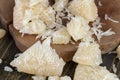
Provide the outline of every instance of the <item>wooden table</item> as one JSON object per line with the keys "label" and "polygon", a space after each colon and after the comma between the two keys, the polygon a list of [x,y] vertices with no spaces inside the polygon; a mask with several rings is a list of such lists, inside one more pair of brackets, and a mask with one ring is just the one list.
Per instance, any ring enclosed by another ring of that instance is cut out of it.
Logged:
{"label": "wooden table", "polygon": [[[8,30],[8,32],[7,35],[2,39],[0,39],[0,59],[4,60],[3,61],[2,65],[1,63],[0,66],[0,80],[32,80],[31,77],[33,75],[29,75],[24,73],[18,73],[15,69],[14,67],[13,70],[15,71],[11,72],[5,72],[4,69],[5,66],[9,66],[12,67],[8,64],[14,59],[15,54],[20,52],[16,46],[15,43],[10,34]],[[105,66],[106,66],[109,71],[113,72],[113,64],[115,63],[117,67],[117,69],[118,69],[116,74],[120,77],[120,62],[117,58],[116,60],[116,54],[106,54],[102,56],[103,60],[104,63],[100,65]],[[64,77],[64,75],[68,75],[72,77],[73,79],[75,69],[77,65],[77,64],[71,61],[69,62],[65,65],[64,70],[62,74]],[[12,11],[11,12],[11,13],[7,15],[9,17],[7,18],[4,18],[4,22],[3,23],[3,19],[1,16],[0,19],[1,19],[0,24],[0,28],[6,27],[6,28],[12,23],[12,19],[10,15],[11,15]],[[3,6],[4,1],[4,0],[3,1],[3,3],[1,3],[0,2],[0,7],[1,5],[2,4]],[[9,1],[11,1],[11,2],[15,0],[9,0],[8,1],[9,4]],[[9,11],[9,8],[6,10],[4,11]],[[13,7],[12,4],[11,7]],[[4,16],[6,17],[6,15]],[[7,19],[10,18],[9,19],[9,20]],[[5,21],[7,20],[9,21]]]}

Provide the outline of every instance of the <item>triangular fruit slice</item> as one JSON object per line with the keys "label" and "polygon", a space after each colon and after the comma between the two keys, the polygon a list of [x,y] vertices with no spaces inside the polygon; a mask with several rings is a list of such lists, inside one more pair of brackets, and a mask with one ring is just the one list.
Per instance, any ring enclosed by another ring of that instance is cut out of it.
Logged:
{"label": "triangular fruit slice", "polygon": [[82,16],[83,17],[88,21],[93,21],[97,18],[98,14],[96,13],[98,13],[97,6],[95,4],[95,0],[72,0],[68,8],[70,12],[74,15]]}
{"label": "triangular fruit slice", "polygon": [[97,66],[90,66],[82,65],[78,65],[75,71],[74,80],[119,80],[115,74],[109,72],[105,67]]}
{"label": "triangular fruit slice", "polygon": [[16,69],[20,72],[23,72],[31,74],[34,74],[40,76],[60,76],[62,72],[63,68],[65,64],[65,63],[62,58],[59,58],[59,57],[55,51],[56,50],[54,50],[50,47],[50,43],[51,39],[49,38],[47,38],[43,43],[42,45],[39,41],[32,46],[28,49],[22,54],[17,58],[12,61],[11,64],[13,66],[18,68]]}
{"label": "triangular fruit slice", "polygon": [[73,61],[80,64],[89,65],[96,65],[94,66],[101,64],[102,63],[101,50],[99,49],[99,45],[95,42],[81,42],[79,45],[79,47],[75,54],[73,58]]}

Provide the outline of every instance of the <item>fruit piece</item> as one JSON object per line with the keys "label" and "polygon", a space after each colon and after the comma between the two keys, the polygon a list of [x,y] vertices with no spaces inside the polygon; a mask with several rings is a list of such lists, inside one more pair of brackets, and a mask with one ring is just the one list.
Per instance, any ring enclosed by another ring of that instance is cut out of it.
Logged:
{"label": "fruit piece", "polygon": [[4,29],[0,29],[0,39],[4,37],[6,35],[6,31]]}
{"label": "fruit piece", "polygon": [[33,12],[32,13],[34,14],[34,18],[36,16],[38,16],[38,19],[40,15],[46,8],[47,10],[48,6],[43,4],[39,4],[37,5],[36,5],[30,8],[30,10],[31,8]]}
{"label": "fruit piece", "polygon": [[82,65],[78,65],[75,71],[74,80],[119,80],[115,74],[109,72],[105,67],[95,66],[90,66]]}
{"label": "fruit piece", "polygon": [[87,21],[83,18],[79,16],[74,16],[76,17],[73,17],[71,21],[67,24],[67,29],[69,33],[75,41],[77,41],[84,38],[88,33],[90,28]]}
{"label": "fruit piece", "polygon": [[25,5],[25,3],[27,3],[22,0],[15,0],[15,5],[13,15],[13,22],[14,26],[17,30],[21,30],[19,29],[23,28],[22,22],[24,14],[25,9],[24,11]]}
{"label": "fruit piece", "polygon": [[39,41],[32,46],[28,49],[22,54],[17,58],[13,60],[10,64],[14,67],[17,67],[17,69],[19,72],[23,72],[31,74],[34,74],[38,76],[60,76],[62,72],[63,68],[65,64],[65,63],[62,58],[59,58],[59,57],[55,51],[56,50],[53,50],[50,46],[50,38],[48,38],[41,44]]}
{"label": "fruit piece", "polygon": [[97,11],[98,13],[97,8],[95,4],[94,0],[73,0],[70,4],[68,8],[70,12],[74,15],[78,15],[83,17],[87,20],[90,21],[94,21],[97,17],[98,16]]}
{"label": "fruit piece", "polygon": [[60,77],[60,80],[71,80],[71,77],[67,76],[62,76],[64,77]]}
{"label": "fruit piece", "polygon": [[45,5],[48,6],[49,5],[49,1],[47,0],[29,0],[29,6],[31,6],[31,7],[35,5],[40,4],[40,3]]}
{"label": "fruit piece", "polygon": [[59,80],[61,79],[57,76],[50,76],[49,75],[48,80]]}
{"label": "fruit piece", "polygon": [[117,49],[117,53],[119,60],[120,58],[120,44]]}
{"label": "fruit piece", "polygon": [[39,15],[41,20],[45,23],[46,23],[48,27],[52,28],[56,26],[54,26],[55,24],[55,12],[52,7],[48,7],[45,11],[44,9],[43,12]]}
{"label": "fruit piece", "polygon": [[32,79],[35,80],[46,80],[46,77],[42,77],[36,76],[32,76]]}
{"label": "fruit piece", "polygon": [[53,6],[54,10],[59,12],[63,10],[67,5],[68,4],[68,0],[55,0],[55,4]]}
{"label": "fruit piece", "polygon": [[71,38],[71,37],[68,32],[66,28],[64,27],[62,28],[57,31],[53,33],[53,42],[51,43],[56,44],[65,44],[69,43],[69,42]]}
{"label": "fruit piece", "polygon": [[34,34],[40,34],[44,32],[46,28],[46,26],[39,18],[40,13],[45,9],[47,8],[47,4],[46,6],[44,2],[42,2],[34,6],[30,7],[29,5],[29,1],[23,0],[18,1],[20,0],[16,0],[15,3],[14,12],[13,14],[14,18],[13,16],[14,20],[13,18],[14,22],[13,20],[14,27],[18,30],[20,30],[21,33]]}
{"label": "fruit piece", "polygon": [[102,63],[101,52],[100,48],[99,50],[99,45],[95,42],[89,43],[91,42],[81,42],[79,45],[79,47],[75,54],[73,58],[73,61],[80,64],[91,65],[98,65]]}
{"label": "fruit piece", "polygon": [[[23,33],[36,34],[41,34],[45,32],[46,30],[46,25],[43,23],[44,22],[39,19],[31,20],[31,22],[26,23],[27,20],[26,19],[28,18],[24,19],[24,23],[25,22],[23,29],[22,27],[21,30],[19,32]],[[29,11],[28,10],[28,12],[29,12]]]}
{"label": "fruit piece", "polygon": [[59,77],[57,76],[51,76],[47,79],[50,80],[70,80],[72,79],[68,76]]}
{"label": "fruit piece", "polygon": [[95,41],[93,37],[91,36],[93,35],[91,31],[89,31],[87,35],[86,34],[86,38],[85,36],[81,41],[86,42],[94,42]]}

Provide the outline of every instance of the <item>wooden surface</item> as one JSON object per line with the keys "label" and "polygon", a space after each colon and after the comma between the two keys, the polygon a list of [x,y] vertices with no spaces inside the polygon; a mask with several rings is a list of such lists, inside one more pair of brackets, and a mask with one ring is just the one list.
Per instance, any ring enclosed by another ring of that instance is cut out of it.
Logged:
{"label": "wooden surface", "polygon": [[[98,7],[99,11],[100,12],[98,12],[101,19],[101,22],[104,23],[105,23],[105,24],[102,29],[104,30],[102,31],[105,31],[111,28],[116,34],[111,36],[106,37],[102,37],[100,43],[99,43],[101,47],[101,51],[102,49],[103,53],[106,53],[116,48],[116,47],[120,42],[120,0],[101,0],[101,2],[103,6],[102,7]],[[105,20],[105,14],[106,14],[111,18],[115,20],[119,21],[119,23],[115,23],[111,21],[107,20]]]}
{"label": "wooden surface", "polygon": [[14,0],[0,0],[0,19],[5,28],[7,29],[7,26],[12,23],[13,19],[13,10],[14,4]]}
{"label": "wooden surface", "polygon": [[[10,35],[9,31],[8,34],[2,39],[0,39],[0,58],[3,59],[3,63],[1,64],[0,65],[0,80],[32,80],[31,77],[31,75],[26,74],[22,73],[18,73],[13,67],[14,71],[12,72],[5,72],[4,69],[5,66],[10,66],[9,64],[14,58],[15,54],[20,52],[17,48],[14,41]],[[117,77],[120,77],[120,61],[116,58],[116,54],[106,54],[102,56],[103,60],[104,63],[100,65],[105,66],[106,66],[109,71],[113,72],[113,65],[115,62],[117,69],[117,73],[115,73],[119,76]],[[109,15],[113,15],[115,16],[109,16],[116,19],[118,18],[119,19],[120,17],[116,17],[119,16],[115,14],[119,13],[120,15],[119,7],[117,7],[117,5],[119,5],[120,4],[120,0],[101,0],[104,1],[106,3],[108,3],[106,4],[108,5],[104,4],[105,6],[109,5],[108,6],[112,5],[112,8],[107,8],[107,10],[105,10],[107,14],[108,13]],[[63,74],[61,75],[68,75],[72,77],[72,79],[74,75],[74,71],[77,65],[77,64],[71,61],[69,62],[68,62],[64,68]],[[5,24],[7,23],[4,24],[6,25],[2,26],[0,23],[0,29],[1,27],[3,28],[4,26],[4,29],[7,24],[7,28],[8,26],[12,22],[10,19],[10,23]],[[111,23],[107,26],[111,26],[114,25],[114,24],[109,21],[108,23]],[[4,19],[5,19],[4,16],[1,20],[3,24],[4,23]],[[117,27],[119,27],[120,24],[116,24],[115,25]],[[0,9],[0,19],[1,17],[1,8]],[[10,18],[12,14],[9,14],[11,15],[7,18]],[[9,3],[9,0],[5,0],[3,1],[8,1]],[[8,12],[10,10],[4,10]],[[0,5],[1,3],[1,1],[3,0],[0,0]],[[104,15],[103,12],[102,13],[101,11],[102,15]],[[113,7],[116,6],[116,7],[116,9]],[[109,14],[109,10],[111,13]],[[112,3],[109,2],[113,1],[112,2]],[[10,9],[12,10],[11,7]],[[120,28],[117,28],[119,29],[120,29]],[[0,6],[1,7],[1,4]],[[113,38],[114,40],[114,37]]]}
{"label": "wooden surface", "polygon": [[[105,14],[106,14],[113,19],[120,21],[120,0],[101,0],[101,1],[103,5],[104,6],[100,7],[98,5],[98,11],[100,12],[98,12],[101,19],[101,22],[106,24],[104,25],[103,26],[103,31],[105,31],[111,28],[116,34],[111,36],[106,37],[102,37],[99,44],[103,54],[106,53],[110,52],[111,51],[117,47],[120,42],[120,23],[115,23],[108,20],[105,20],[104,18]],[[13,26],[14,25],[10,25],[9,28],[10,32],[14,39],[16,43],[16,45],[21,51],[25,51],[27,48],[34,44],[37,40],[35,39],[36,37],[36,35],[24,35],[22,38],[21,35]],[[70,61],[72,58],[74,54],[77,49],[78,43],[74,44],[76,45],[69,44],[65,45],[52,45],[52,47],[56,50],[60,57],[61,57],[66,61]]]}

